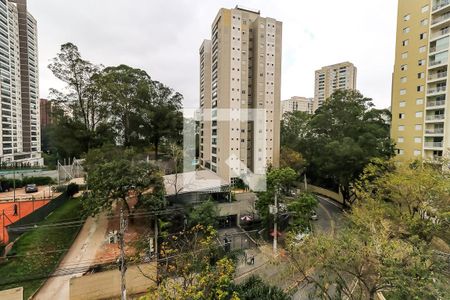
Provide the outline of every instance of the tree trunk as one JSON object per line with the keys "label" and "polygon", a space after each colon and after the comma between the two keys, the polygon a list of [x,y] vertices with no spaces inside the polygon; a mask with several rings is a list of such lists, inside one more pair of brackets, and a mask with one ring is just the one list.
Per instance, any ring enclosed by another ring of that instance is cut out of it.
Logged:
{"label": "tree trunk", "polygon": [[350,199],[350,190],[348,186],[346,186],[340,185],[341,193],[343,197],[343,206],[344,208],[348,208],[349,207],[348,203]]}
{"label": "tree trunk", "polygon": [[155,141],[154,143],[155,153],[155,160],[159,159],[158,158],[158,151],[159,141]]}

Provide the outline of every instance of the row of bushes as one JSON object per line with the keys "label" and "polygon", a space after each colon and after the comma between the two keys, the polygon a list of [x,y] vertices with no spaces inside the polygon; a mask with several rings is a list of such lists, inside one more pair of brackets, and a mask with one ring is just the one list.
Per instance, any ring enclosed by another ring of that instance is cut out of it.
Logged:
{"label": "row of bushes", "polygon": [[[15,184],[16,188],[21,188],[27,185],[28,184],[34,184],[43,186],[44,185],[51,185],[55,183],[55,181],[50,177],[25,177],[21,179],[15,179]],[[2,190],[6,190],[14,187],[14,180],[10,178],[2,178],[1,180],[1,184]]]}

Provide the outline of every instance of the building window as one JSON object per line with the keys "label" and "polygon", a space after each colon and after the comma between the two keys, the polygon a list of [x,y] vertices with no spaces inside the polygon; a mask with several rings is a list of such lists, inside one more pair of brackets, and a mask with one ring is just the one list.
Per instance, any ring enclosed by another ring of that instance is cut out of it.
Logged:
{"label": "building window", "polygon": [[425,60],[421,59],[422,60],[418,60],[418,66],[424,66],[425,64]]}
{"label": "building window", "polygon": [[420,24],[423,26],[428,26],[428,19],[425,19],[421,20]]}
{"label": "building window", "polygon": [[405,27],[403,30],[403,34],[404,33],[406,34],[410,32],[410,28],[409,27]]}
{"label": "building window", "polygon": [[401,65],[400,69],[402,70],[400,71],[407,71],[407,69],[408,69],[406,64],[402,65]]}
{"label": "building window", "polygon": [[403,143],[404,141],[404,137],[398,137],[397,143],[398,142],[399,143]]}
{"label": "building window", "polygon": [[420,40],[422,40],[426,38],[427,36],[427,34],[425,33],[421,33],[419,36]]}
{"label": "building window", "polygon": [[419,98],[420,99],[416,99],[416,105],[423,105],[423,99]]}
{"label": "building window", "polygon": [[422,143],[422,141],[421,137],[415,137],[414,140],[415,143]]}
{"label": "building window", "polygon": [[409,40],[404,40],[402,43],[403,46],[408,46],[409,42]]}
{"label": "building window", "polygon": [[403,113],[399,113],[399,119],[404,119],[405,118],[405,114]]}
{"label": "building window", "polygon": [[425,73],[424,72],[420,72],[419,74],[418,72],[418,79],[422,79],[425,78]]}
{"label": "building window", "polygon": [[400,95],[405,95],[406,93],[406,89],[401,89],[400,91]]}
{"label": "building window", "polygon": [[421,111],[417,112],[415,113],[417,114],[415,114],[417,118],[422,118],[423,114],[423,112]]}
{"label": "building window", "polygon": [[424,86],[417,86],[417,92],[423,92],[424,90]]}
{"label": "building window", "polygon": [[422,154],[421,150],[414,150],[414,156],[420,156]]}
{"label": "building window", "polygon": [[424,7],[423,5],[421,12],[422,10],[422,13],[428,12],[429,8],[429,5],[425,5]]}
{"label": "building window", "polygon": [[426,52],[426,46],[422,46],[419,48],[419,52],[422,53]]}
{"label": "building window", "polygon": [[416,124],[415,126],[415,130],[418,131],[422,130],[422,125],[420,124]]}
{"label": "building window", "polygon": [[410,20],[410,16],[411,15],[407,14],[403,17],[404,21],[406,21]]}
{"label": "building window", "polygon": [[405,130],[405,126],[403,125],[399,125],[398,127],[398,131],[404,131]]}
{"label": "building window", "polygon": [[404,59],[406,59],[408,56],[408,52],[405,52],[401,54],[401,58]]}
{"label": "building window", "polygon": [[397,149],[397,154],[400,155],[404,155],[404,150],[402,149]]}
{"label": "building window", "polygon": [[399,103],[399,107],[405,107],[406,106],[406,102],[404,101],[400,101]]}
{"label": "building window", "polygon": [[407,81],[407,77],[401,77],[400,82],[402,83],[406,83]]}

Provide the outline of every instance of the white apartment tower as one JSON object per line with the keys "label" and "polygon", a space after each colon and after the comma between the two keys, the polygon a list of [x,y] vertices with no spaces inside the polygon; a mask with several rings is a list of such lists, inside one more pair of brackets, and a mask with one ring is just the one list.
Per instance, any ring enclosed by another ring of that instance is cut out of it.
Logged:
{"label": "white apartment tower", "polygon": [[315,111],[317,107],[314,98],[308,98],[304,97],[294,96],[287,100],[282,101],[281,110],[282,116],[286,113],[290,112],[301,111],[310,114],[314,114]]}
{"label": "white apartment tower", "polygon": [[[279,163],[280,141],[281,46],[282,42],[282,23],[274,19],[260,16],[260,12],[237,6],[235,9],[220,9],[211,27],[211,40],[205,40],[200,49],[200,105],[202,113],[200,141],[200,164],[231,183],[238,178],[257,169],[266,168],[270,165],[277,167]],[[264,117],[264,124],[259,123],[257,115]]]}
{"label": "white apartment tower", "polygon": [[0,163],[23,162],[34,164],[42,164],[40,140],[39,96],[37,38],[37,29],[36,20],[27,11],[26,0],[0,0],[0,59],[1,123]]}
{"label": "white apartment tower", "polygon": [[345,62],[337,64],[323,67],[315,72],[315,101],[317,102],[317,106],[320,107],[336,90],[343,89],[348,89],[352,90],[356,89],[356,83],[357,69],[352,63],[348,62]]}

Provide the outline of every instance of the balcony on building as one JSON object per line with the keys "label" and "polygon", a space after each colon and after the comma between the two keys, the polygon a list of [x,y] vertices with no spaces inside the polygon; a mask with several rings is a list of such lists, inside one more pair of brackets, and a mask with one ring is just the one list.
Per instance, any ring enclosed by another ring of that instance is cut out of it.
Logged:
{"label": "balcony on building", "polygon": [[448,63],[448,49],[447,51],[439,52],[435,54],[431,54],[429,57],[429,64],[428,68],[431,69],[435,69],[440,68]]}
{"label": "balcony on building", "polygon": [[438,123],[436,124],[427,124],[425,130],[425,135],[428,136],[443,136],[444,134],[444,124],[442,123]]}
{"label": "balcony on building", "polygon": [[445,12],[447,13],[441,14],[442,15],[432,17],[430,29],[432,30],[432,33],[436,30],[442,29],[450,25],[450,12]]}
{"label": "balcony on building", "polygon": [[449,42],[450,40],[449,36],[445,36],[445,37],[440,38],[431,42],[430,41],[430,46],[429,51],[430,55],[433,54],[447,50],[448,50],[449,46]]}
{"label": "balcony on building", "polygon": [[443,83],[431,84],[428,86],[427,93],[429,95],[436,95],[445,94],[447,90],[447,86],[445,82]]}
{"label": "balcony on building", "polygon": [[435,69],[429,72],[428,77],[428,79],[427,77],[429,83],[432,82],[437,82],[446,80],[448,76],[447,67],[448,66],[442,66],[442,67]]}
{"label": "balcony on building", "polygon": [[432,13],[434,14],[438,13],[441,14],[450,11],[450,0],[433,0],[432,3]]}
{"label": "balcony on building", "polygon": [[445,116],[445,109],[435,109],[437,110],[427,111],[426,117],[425,119],[427,123],[436,122],[444,122]]}
{"label": "balcony on building", "polygon": [[427,110],[433,110],[441,108],[444,108],[446,103],[446,94],[442,95],[427,97],[427,101],[426,106]]}
{"label": "balcony on building", "polygon": [[450,27],[449,25],[445,25],[443,26],[437,26],[437,27],[432,29],[431,32],[430,38],[430,42],[432,42],[442,37],[449,36],[450,32]]}
{"label": "balcony on building", "polygon": [[426,137],[425,140],[424,144],[424,148],[429,149],[438,149],[443,148],[444,143],[443,138],[444,137]]}

